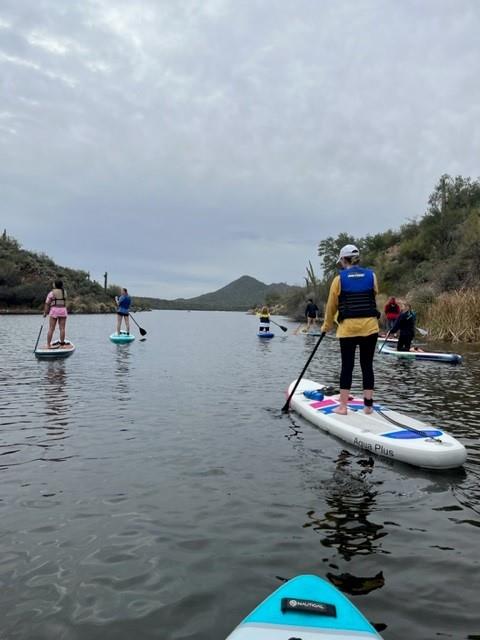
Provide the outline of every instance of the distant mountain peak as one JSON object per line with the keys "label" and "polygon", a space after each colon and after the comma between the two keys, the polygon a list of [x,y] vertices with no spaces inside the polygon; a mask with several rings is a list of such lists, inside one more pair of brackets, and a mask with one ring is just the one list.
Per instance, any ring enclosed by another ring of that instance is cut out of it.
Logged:
{"label": "distant mountain peak", "polygon": [[295,290],[299,288],[282,283],[268,285],[249,275],[243,275],[235,280],[215,291],[191,298],[178,298],[174,300],[161,300],[148,298],[149,303],[156,308],[217,310],[247,310],[264,303],[266,298],[273,293],[284,294],[291,290]]}

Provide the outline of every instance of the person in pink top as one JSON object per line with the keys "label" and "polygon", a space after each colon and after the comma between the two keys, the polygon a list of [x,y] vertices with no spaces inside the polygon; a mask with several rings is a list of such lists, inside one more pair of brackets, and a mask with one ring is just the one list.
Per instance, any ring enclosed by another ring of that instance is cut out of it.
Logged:
{"label": "person in pink top", "polygon": [[44,308],[44,318],[49,315],[49,327],[47,337],[47,347],[50,348],[57,348],[58,344],[52,347],[52,338],[58,321],[60,336],[60,347],[65,346],[65,333],[67,316],[66,293],[61,280],[55,280],[53,289],[47,296]]}

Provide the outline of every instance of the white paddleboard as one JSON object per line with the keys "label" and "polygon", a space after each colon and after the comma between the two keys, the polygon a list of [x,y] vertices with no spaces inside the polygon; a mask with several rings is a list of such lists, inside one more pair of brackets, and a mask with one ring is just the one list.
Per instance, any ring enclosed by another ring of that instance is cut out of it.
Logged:
{"label": "white paddleboard", "polygon": [[386,344],[381,349],[380,353],[402,359],[417,360],[421,360],[443,362],[458,364],[462,361],[462,356],[455,353],[444,352],[412,351],[399,351]]}
{"label": "white paddleboard", "polygon": [[65,344],[63,346],[58,342],[52,342],[52,349],[45,346],[37,348],[34,353],[37,358],[42,359],[62,359],[69,357],[74,353],[76,348],[74,344],[70,340],[65,340]]}
{"label": "white paddleboard", "polygon": [[[339,415],[332,412],[339,404],[339,395],[321,397],[324,384],[302,378],[290,402],[291,408],[321,429],[338,437],[350,444],[377,455],[425,468],[436,469],[449,469],[462,466],[466,460],[466,448],[452,436],[445,432],[435,420],[428,424],[376,403],[372,414],[367,415],[363,411],[363,399],[353,397],[349,403],[347,415]],[[295,380],[289,387],[288,395],[294,387]]]}

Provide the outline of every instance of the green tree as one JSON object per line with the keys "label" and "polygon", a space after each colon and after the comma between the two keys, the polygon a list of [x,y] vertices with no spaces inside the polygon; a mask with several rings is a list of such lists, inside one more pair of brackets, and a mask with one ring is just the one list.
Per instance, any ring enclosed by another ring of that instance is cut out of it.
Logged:
{"label": "green tree", "polygon": [[342,232],[335,238],[331,236],[320,241],[318,248],[318,254],[321,259],[321,264],[323,272],[324,278],[328,280],[335,275],[338,269],[338,256],[341,248],[347,244],[357,244],[356,238],[344,232]]}

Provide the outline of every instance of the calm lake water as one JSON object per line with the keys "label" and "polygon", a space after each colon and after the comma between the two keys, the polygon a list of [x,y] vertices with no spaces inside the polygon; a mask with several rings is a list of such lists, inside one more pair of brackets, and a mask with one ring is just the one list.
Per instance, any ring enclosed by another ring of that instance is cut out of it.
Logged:
{"label": "calm lake water", "polygon": [[[391,406],[420,417],[433,415],[469,448],[465,468],[455,472],[430,472],[368,456],[322,432],[295,415],[281,415],[285,388],[301,371],[317,339],[292,335],[296,325],[274,318],[290,329],[264,344],[256,338],[257,319],[241,313],[201,312],[154,312],[135,315],[138,323],[148,331],[147,340],[121,346],[107,340],[114,327],[114,316],[70,316],[67,333],[78,347],[73,357],[62,362],[35,361],[32,351],[41,323],[41,316],[1,316],[0,349],[0,638],[30,640],[222,640],[254,606],[285,579],[305,572],[327,577],[344,590],[371,621],[382,626],[385,640],[480,639],[479,590],[480,546],[480,346],[465,348],[463,365],[391,361],[388,356],[376,356],[377,397]],[[338,385],[339,361],[337,341],[324,339],[306,376]],[[356,377],[354,391],[361,391]]]}

